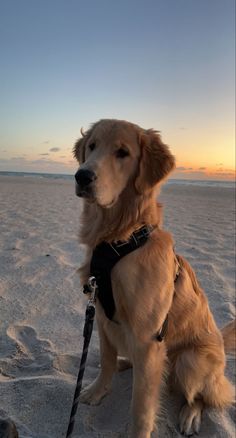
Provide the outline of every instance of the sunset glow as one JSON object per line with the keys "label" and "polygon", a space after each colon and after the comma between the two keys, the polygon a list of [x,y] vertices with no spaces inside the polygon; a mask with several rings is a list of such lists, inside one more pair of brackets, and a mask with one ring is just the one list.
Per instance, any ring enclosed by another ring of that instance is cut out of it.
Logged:
{"label": "sunset glow", "polygon": [[234,20],[234,1],[207,0],[202,2],[179,0],[171,0],[167,2],[148,0],[148,8],[146,3],[122,2],[116,5],[103,0],[97,4],[74,2],[70,4],[50,2],[44,6],[30,2],[6,2],[2,8],[1,68],[0,149],[0,171],[17,171],[73,174],[77,166],[72,154],[73,144],[80,135],[80,127],[87,129],[91,123],[103,118],[126,119],[143,127],[160,130],[164,142],[169,145],[176,158],[177,166],[172,178],[233,180],[235,176],[235,128],[234,41],[235,37]]}

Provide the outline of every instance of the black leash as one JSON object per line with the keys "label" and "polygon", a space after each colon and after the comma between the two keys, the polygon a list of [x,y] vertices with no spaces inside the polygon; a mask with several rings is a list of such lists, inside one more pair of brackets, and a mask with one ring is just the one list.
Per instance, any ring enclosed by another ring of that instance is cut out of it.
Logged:
{"label": "black leash", "polygon": [[95,277],[90,277],[88,282],[87,289],[86,293],[91,293],[91,297],[87,304],[85,316],[85,321],[83,333],[84,341],[83,349],[81,358],[79,371],[77,379],[76,387],[73,400],[69,423],[67,431],[66,438],[71,438],[72,436],[75,422],[75,418],[79,401],[79,397],[82,387],[82,382],[85,369],[85,365],[87,357],[89,345],[92,333],[95,314],[95,307],[97,286]]}

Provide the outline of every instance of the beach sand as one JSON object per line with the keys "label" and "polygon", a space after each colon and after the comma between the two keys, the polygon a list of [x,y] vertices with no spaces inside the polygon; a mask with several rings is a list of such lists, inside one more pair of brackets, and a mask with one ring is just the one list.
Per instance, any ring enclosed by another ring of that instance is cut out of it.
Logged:
{"label": "beach sand", "polygon": [[[78,242],[77,235],[80,212],[80,201],[74,194],[74,184],[71,180],[0,176],[0,183],[0,279],[0,417],[9,416],[16,422],[20,438],[56,438],[65,437],[83,342],[82,333],[86,301],[82,293],[76,270],[83,259],[84,249]],[[217,324],[221,327],[234,318],[234,190],[229,188],[171,184],[164,187],[160,198],[164,206],[164,226],[173,233],[176,244],[176,251],[184,255],[193,266],[206,293]],[[74,437],[111,438],[126,437],[130,418],[129,409],[132,385],[132,370],[115,375],[111,394],[105,398],[99,406],[79,405]],[[208,410],[203,416],[200,438],[224,438],[235,437],[234,411],[233,407],[226,412]],[[162,408],[158,424],[159,429],[158,438],[181,437],[178,428],[178,414],[183,400],[179,394],[168,394],[167,389],[163,395]],[[99,358],[98,337],[96,327],[92,339],[87,362],[84,384],[90,383],[99,371]],[[229,356],[227,366],[227,374],[233,382],[235,375],[234,360]]]}

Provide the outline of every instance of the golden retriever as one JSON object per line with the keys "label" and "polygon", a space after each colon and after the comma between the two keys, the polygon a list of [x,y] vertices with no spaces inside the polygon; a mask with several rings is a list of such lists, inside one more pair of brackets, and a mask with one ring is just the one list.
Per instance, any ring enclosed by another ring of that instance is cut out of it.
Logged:
{"label": "golden retriever", "polygon": [[[127,121],[107,119],[96,123],[75,143],[74,154],[80,165],[77,175],[77,195],[83,198],[83,210],[80,237],[81,242],[87,245],[88,251],[85,263],[80,270],[82,284],[87,282],[90,274],[90,262],[92,253],[95,247],[102,242],[126,241],[134,231],[146,224],[154,227],[146,243],[120,260],[112,270],[111,279],[116,311],[114,321],[107,318],[98,299],[96,306],[96,314],[100,340],[101,370],[98,378],[81,393],[81,402],[97,405],[110,389],[112,376],[116,372],[118,356],[127,358],[133,366],[132,416],[131,438],[150,438],[155,425],[155,417],[158,412],[158,403],[161,383],[167,367],[172,381],[184,395],[186,402],[181,411],[179,419],[181,432],[187,435],[199,432],[202,410],[207,406],[222,408],[232,403],[234,399],[234,388],[224,375],[225,363],[225,349],[232,350],[233,344],[234,321],[221,332],[216,325],[208,305],[207,299],[196,278],[194,271],[184,258],[174,253],[172,236],[161,228],[161,209],[157,202],[157,196],[160,184],[174,168],[175,160],[169,149],[162,141],[157,131],[144,129]],[[158,342],[154,336],[161,328],[166,318],[168,313],[168,327],[164,342]],[[176,274],[179,270],[179,276],[175,283]],[[224,346],[224,334],[227,341]]]}

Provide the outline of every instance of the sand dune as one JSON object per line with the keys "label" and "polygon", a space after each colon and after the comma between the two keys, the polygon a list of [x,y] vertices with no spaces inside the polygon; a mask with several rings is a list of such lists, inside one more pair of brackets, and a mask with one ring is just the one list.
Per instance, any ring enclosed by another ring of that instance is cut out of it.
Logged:
{"label": "sand dune", "polygon": [[[76,241],[80,209],[80,201],[74,196],[74,182],[70,181],[0,176],[1,219],[0,224],[1,237],[0,251],[0,417],[10,416],[16,423],[20,438],[64,438],[67,427],[82,345],[82,330],[84,318],[85,300],[80,287],[76,270],[83,258],[84,248]],[[161,199],[165,206],[165,227],[173,232],[176,243],[176,250],[186,256],[196,271],[201,284],[205,290],[218,325],[222,326],[234,317],[234,195],[233,190],[228,188],[183,186],[171,184],[164,188]],[[74,437],[86,438],[126,437],[129,423],[129,405],[131,398],[132,370],[115,375],[112,393],[98,406],[79,405]],[[204,415],[199,438],[235,438],[234,411],[232,407],[228,412],[207,411]],[[167,388],[163,395],[162,410],[159,420],[159,437],[181,437],[178,428],[178,413],[183,399],[177,394],[168,394]],[[99,367],[98,334],[95,327],[88,358],[84,383],[90,382],[97,374]],[[235,374],[234,359],[228,358],[227,374],[233,381]]]}

